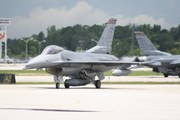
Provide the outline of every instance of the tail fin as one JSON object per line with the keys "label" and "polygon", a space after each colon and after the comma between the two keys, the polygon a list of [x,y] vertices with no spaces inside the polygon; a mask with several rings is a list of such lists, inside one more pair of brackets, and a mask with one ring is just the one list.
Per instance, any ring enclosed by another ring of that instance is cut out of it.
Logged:
{"label": "tail fin", "polygon": [[135,35],[139,45],[141,52],[142,55],[149,56],[166,55],[171,55],[171,54],[157,50],[150,40],[148,38],[143,32],[134,32]]}
{"label": "tail fin", "polygon": [[96,46],[86,51],[86,52],[97,53],[103,53],[107,54],[111,53],[111,49],[112,49],[111,47],[113,39],[115,27],[117,19],[113,18],[110,18],[101,36],[99,41],[98,42]]}

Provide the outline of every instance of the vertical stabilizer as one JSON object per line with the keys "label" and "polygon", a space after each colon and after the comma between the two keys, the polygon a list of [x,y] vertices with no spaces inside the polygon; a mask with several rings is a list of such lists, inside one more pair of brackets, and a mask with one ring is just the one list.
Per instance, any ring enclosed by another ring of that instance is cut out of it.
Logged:
{"label": "vertical stabilizer", "polygon": [[103,53],[107,54],[111,53],[111,49],[112,49],[111,47],[113,39],[115,27],[117,19],[113,18],[110,18],[107,24],[106,25],[106,26],[96,46],[86,51],[86,52],[97,53]]}
{"label": "vertical stabilizer", "polygon": [[143,51],[156,50],[155,46],[152,44],[152,43],[143,32],[134,32],[135,35],[137,39],[139,46],[142,52]]}
{"label": "vertical stabilizer", "polygon": [[164,52],[162,52],[156,49],[155,47],[146,35],[142,32],[134,32],[135,35],[139,45],[141,52],[142,55],[149,56],[164,55],[171,55],[171,54]]}

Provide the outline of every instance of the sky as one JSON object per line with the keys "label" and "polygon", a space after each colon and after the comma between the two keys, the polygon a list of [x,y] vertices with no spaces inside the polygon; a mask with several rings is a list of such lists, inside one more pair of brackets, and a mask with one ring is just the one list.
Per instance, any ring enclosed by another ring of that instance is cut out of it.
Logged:
{"label": "sky", "polygon": [[[57,29],[61,29],[62,27],[73,26],[77,24],[86,25],[92,25],[96,24],[101,25],[107,22],[112,17],[118,19],[116,25],[126,26],[130,23],[134,23],[138,25],[143,24],[149,24],[152,26],[155,24],[160,25],[164,29],[169,29],[173,27],[177,27],[180,23],[180,0],[0,0],[0,18],[11,18],[11,24],[7,26],[7,37],[12,39],[16,38],[29,37],[33,34],[39,34],[42,30],[45,35],[47,35],[47,28],[53,25],[55,25]],[[3,31],[5,26],[0,26]]]}

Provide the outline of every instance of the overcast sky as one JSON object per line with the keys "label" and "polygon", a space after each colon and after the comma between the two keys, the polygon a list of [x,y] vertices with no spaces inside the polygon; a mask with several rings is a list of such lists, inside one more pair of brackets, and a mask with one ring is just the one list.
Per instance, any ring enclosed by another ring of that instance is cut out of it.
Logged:
{"label": "overcast sky", "polygon": [[[130,23],[145,24],[149,24],[153,25],[156,24],[160,25],[164,28],[168,29],[172,27],[177,27],[180,23],[180,0],[81,0],[83,1],[77,0],[0,0],[0,18],[12,18],[11,25],[7,26],[7,32],[8,38],[14,38],[29,37],[33,34],[39,34],[40,30],[47,34],[46,29],[55,24],[57,29],[63,27],[72,26],[76,24],[87,25],[99,24],[100,25],[108,21],[109,18],[113,17],[118,19],[117,24],[124,26]],[[4,26],[1,26],[1,29],[4,30]]]}

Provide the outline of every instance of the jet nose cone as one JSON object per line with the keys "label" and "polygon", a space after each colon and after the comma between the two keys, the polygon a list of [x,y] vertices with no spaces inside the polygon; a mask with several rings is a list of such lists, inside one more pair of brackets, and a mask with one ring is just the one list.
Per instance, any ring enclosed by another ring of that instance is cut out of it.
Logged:
{"label": "jet nose cone", "polygon": [[25,68],[28,69],[40,68],[44,66],[45,62],[45,58],[44,60],[42,56],[38,56],[30,60],[27,64]]}
{"label": "jet nose cone", "polygon": [[32,60],[30,60],[27,64],[25,68],[27,69],[31,69],[36,68],[37,65],[35,64],[37,64],[35,60],[34,62],[33,58]]}

